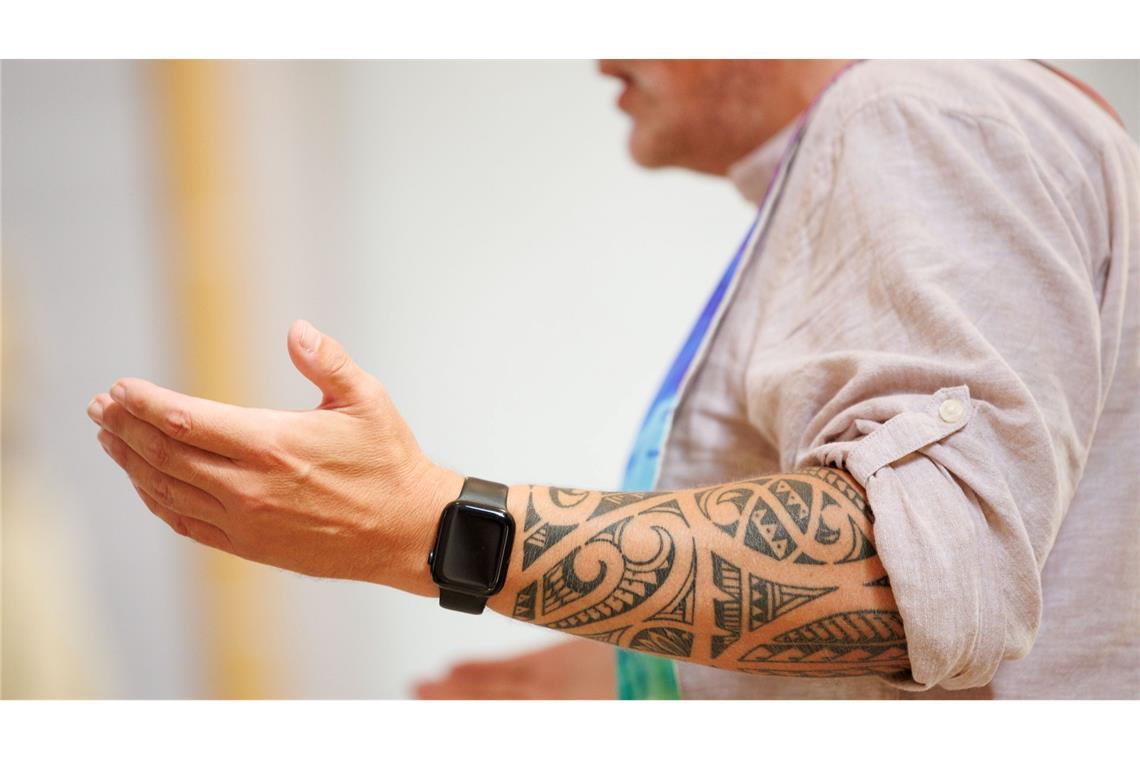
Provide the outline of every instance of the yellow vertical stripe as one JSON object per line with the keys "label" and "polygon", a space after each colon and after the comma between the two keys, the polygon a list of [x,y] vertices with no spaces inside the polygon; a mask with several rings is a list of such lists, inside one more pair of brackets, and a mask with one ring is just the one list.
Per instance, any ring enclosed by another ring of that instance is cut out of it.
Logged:
{"label": "yellow vertical stripe", "polygon": [[[239,209],[231,139],[234,130],[225,96],[226,71],[233,64],[199,61],[167,61],[155,63],[163,154],[170,195],[170,303],[175,330],[173,354],[184,363],[180,368],[181,389],[190,394],[237,403],[247,402],[249,383],[243,345],[241,294],[244,279]],[[257,624],[266,604],[264,575],[255,571],[249,564],[220,552],[204,549],[194,557],[201,563],[201,632],[210,694],[222,698],[255,698],[273,696],[267,648]]]}

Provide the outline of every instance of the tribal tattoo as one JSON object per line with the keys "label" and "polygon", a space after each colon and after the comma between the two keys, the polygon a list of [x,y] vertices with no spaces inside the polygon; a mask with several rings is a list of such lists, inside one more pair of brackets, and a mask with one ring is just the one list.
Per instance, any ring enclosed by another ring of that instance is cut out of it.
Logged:
{"label": "tribal tattoo", "polygon": [[903,627],[885,571],[875,551],[872,513],[860,489],[842,469],[810,468],[794,473],[676,492],[606,492],[533,486],[511,487],[511,505],[521,527],[507,586],[491,606],[520,620],[643,652],[751,673],[813,677],[855,676],[898,673],[909,668]]}

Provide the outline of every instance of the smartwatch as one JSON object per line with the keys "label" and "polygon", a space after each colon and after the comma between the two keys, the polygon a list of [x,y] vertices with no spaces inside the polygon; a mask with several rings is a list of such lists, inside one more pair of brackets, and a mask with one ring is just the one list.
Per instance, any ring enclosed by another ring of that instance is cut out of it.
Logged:
{"label": "smartwatch", "polygon": [[434,546],[427,558],[433,580],[440,588],[440,607],[473,614],[482,614],[487,598],[500,590],[505,582],[515,530],[514,520],[506,509],[508,486],[467,476],[457,500],[447,504],[441,514]]}

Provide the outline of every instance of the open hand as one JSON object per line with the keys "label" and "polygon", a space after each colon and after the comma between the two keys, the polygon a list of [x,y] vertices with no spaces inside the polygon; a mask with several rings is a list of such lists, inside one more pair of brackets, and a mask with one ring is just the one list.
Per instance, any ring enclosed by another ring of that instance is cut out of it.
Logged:
{"label": "open hand", "polygon": [[288,332],[288,349],[295,367],[323,393],[322,403],[313,410],[289,411],[245,408],[187,396],[136,378],[119,379],[109,393],[94,396],[87,413],[101,428],[97,438],[110,456],[124,469],[145,505],[181,535],[245,558],[315,576],[373,581],[427,595],[435,594],[424,563],[441,507],[459,494],[463,476],[430,463],[379,381],[359,368],[336,341],[300,320]]}

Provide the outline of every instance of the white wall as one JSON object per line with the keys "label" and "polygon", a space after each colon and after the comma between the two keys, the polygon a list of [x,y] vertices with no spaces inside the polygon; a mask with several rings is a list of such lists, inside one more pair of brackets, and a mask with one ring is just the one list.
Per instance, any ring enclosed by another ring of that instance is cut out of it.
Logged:
{"label": "white wall", "polygon": [[1055,59],[1050,62],[1094,87],[1119,113],[1129,134],[1135,139],[1140,139],[1140,60],[1089,60]]}
{"label": "white wall", "polygon": [[[302,407],[316,403],[316,394],[291,366],[283,345],[289,321],[303,316],[341,340],[388,388],[427,452],[448,466],[495,480],[616,487],[628,445],[656,383],[750,219],[750,210],[725,183],[676,171],[650,173],[636,169],[625,156],[626,119],[612,105],[616,87],[585,62],[254,63],[238,65],[231,89],[248,227],[248,369],[265,406]],[[67,627],[68,646],[105,660],[98,692],[111,697],[197,696],[205,693],[195,626],[202,623],[194,594],[196,552],[150,515],[98,447],[83,410],[90,396],[124,373],[170,381],[179,348],[170,344],[159,252],[167,239],[154,137],[152,82],[141,65],[110,62],[27,63],[3,65],[4,510],[22,509],[50,527],[73,564],[72,583],[92,611],[80,626]],[[273,570],[258,570],[271,596],[262,626],[282,669],[281,696],[401,697],[413,678],[439,670],[456,657],[506,652],[551,641],[555,634],[490,614],[475,618],[440,611],[433,601],[360,584],[315,580]],[[1114,101],[1137,135],[1139,63],[1064,62]],[[56,496],[49,504],[10,503],[12,474],[49,478]],[[5,671],[13,655],[5,635]],[[6,595],[4,627],[12,625]]]}

